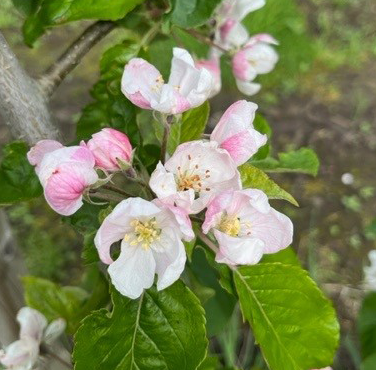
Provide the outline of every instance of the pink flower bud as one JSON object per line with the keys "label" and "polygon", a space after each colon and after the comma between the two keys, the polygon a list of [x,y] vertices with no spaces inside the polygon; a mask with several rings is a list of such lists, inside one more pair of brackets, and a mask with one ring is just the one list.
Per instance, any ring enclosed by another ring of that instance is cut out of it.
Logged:
{"label": "pink flower bud", "polygon": [[109,171],[116,171],[127,168],[130,166],[132,159],[132,147],[127,136],[121,132],[111,128],[106,128],[93,135],[92,134],[92,139],[88,141],[87,146],[94,156],[96,166]]}

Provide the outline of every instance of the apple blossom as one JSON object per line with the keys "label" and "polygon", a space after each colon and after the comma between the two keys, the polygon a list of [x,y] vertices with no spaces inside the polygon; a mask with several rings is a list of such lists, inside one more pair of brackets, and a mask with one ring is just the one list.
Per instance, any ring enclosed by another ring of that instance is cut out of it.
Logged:
{"label": "apple blossom", "polygon": [[370,261],[370,266],[365,266],[364,269],[364,283],[365,289],[369,290],[370,291],[376,291],[376,250],[373,250],[368,253],[368,257]]}
{"label": "apple blossom", "polygon": [[[181,239],[190,240],[194,238],[190,220],[183,210],[170,205],[166,206],[160,201],[151,202],[140,198],[129,198],[119,203],[105,219],[99,229],[95,237],[95,244],[101,260],[109,265],[108,272],[115,287],[120,293],[133,299],[137,298],[142,294],[143,290],[151,287],[156,273],[158,276],[157,289],[161,290],[169,286],[179,278],[184,268],[186,258],[185,249]],[[110,254],[111,244],[121,240],[121,250],[119,256],[114,262]]]}
{"label": "apple blossom", "polygon": [[230,155],[236,164],[236,165],[240,165],[244,163],[253,155],[257,152],[259,148],[267,142],[267,136],[262,134],[255,130],[252,123],[255,117],[255,113],[258,107],[257,104],[243,100],[241,100],[234,103],[227,109],[214,129],[209,139],[218,143],[220,147],[226,150]]}
{"label": "apple blossom", "polygon": [[200,69],[204,68],[210,72],[213,78],[213,84],[211,92],[208,97],[209,98],[210,98],[216,95],[220,92],[221,88],[221,80],[220,59],[220,55],[213,50],[214,51],[209,54],[211,54],[209,58],[210,59],[204,59],[198,60],[195,64],[196,68]]}
{"label": "apple blossom", "polygon": [[[88,148],[84,146],[60,147],[56,144],[50,143],[47,147],[46,140],[38,143],[28,152],[28,158],[30,163],[36,166],[36,172],[43,187],[45,197],[50,206],[58,213],[67,216],[76,212],[82,205],[83,194],[87,188],[98,180],[98,176],[94,168],[95,162],[95,158]],[[56,150],[48,150],[55,146]]]}
{"label": "apple blossom", "polygon": [[260,34],[251,37],[245,45],[234,56],[232,60],[232,67],[234,75],[236,79],[237,86],[241,92],[247,95],[252,95],[257,93],[260,89],[262,85],[252,82],[258,74],[265,74],[273,70],[278,60],[278,55],[274,49],[269,44],[279,44],[272,36],[265,34]]}
{"label": "apple blossom", "polygon": [[192,57],[186,50],[179,48],[174,48],[171,66],[171,71],[168,83],[165,83],[161,74],[155,67],[142,58],[134,58],[125,66],[121,84],[121,88],[124,95],[134,104],[142,108],[155,110],[167,114],[177,114],[198,106],[208,99],[213,87],[213,79],[211,73],[205,68],[196,68]]}
{"label": "apple blossom", "polygon": [[39,350],[41,342],[50,343],[58,337],[65,329],[65,321],[62,319],[57,319],[47,326],[47,319],[38,311],[28,307],[24,307],[17,313],[17,320],[20,325],[20,339],[12,343],[0,352],[0,363],[8,370],[31,370],[37,361],[39,356]]}
{"label": "apple blossom", "polygon": [[230,265],[255,264],[259,262],[263,254],[275,253],[289,246],[292,242],[293,228],[291,220],[286,216],[270,207],[267,197],[261,190],[253,189],[245,189],[247,190],[227,191],[223,192],[214,198],[208,206],[202,228],[204,233],[208,233],[212,229],[219,246],[219,251],[216,256],[216,262],[225,263]]}
{"label": "apple blossom", "polygon": [[216,193],[225,189],[241,189],[240,176],[236,165],[227,151],[227,150],[220,148],[217,142],[193,141],[179,145],[170,159],[163,166],[160,162],[151,176],[149,185],[156,194],[158,198],[166,200],[164,202],[175,204],[183,208],[189,213],[197,213],[204,209],[207,204]]}
{"label": "apple blossom", "polygon": [[128,136],[121,132],[111,128],[103,128],[100,132],[93,134],[91,139],[87,142],[87,147],[92,153],[95,159],[95,165],[105,170],[112,171],[116,171],[129,168],[132,160],[132,147],[128,138]]}

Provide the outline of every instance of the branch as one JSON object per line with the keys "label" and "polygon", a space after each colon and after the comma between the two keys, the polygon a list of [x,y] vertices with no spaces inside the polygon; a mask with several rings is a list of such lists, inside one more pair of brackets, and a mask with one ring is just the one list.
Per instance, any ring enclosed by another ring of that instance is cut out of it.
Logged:
{"label": "branch", "polygon": [[53,65],[49,67],[39,80],[42,90],[46,97],[51,96],[69,72],[71,72],[79,63],[85,54],[89,52],[93,46],[97,43],[111,31],[115,28],[115,24],[113,22],[105,21],[98,21],[86,29],[79,38],[74,41]]}
{"label": "branch", "polygon": [[59,131],[53,123],[44,97],[38,85],[25,71],[21,66],[17,58],[12,51],[0,31],[0,113],[5,123],[9,126],[12,136],[26,141],[30,144],[34,144],[41,139],[60,139]]}
{"label": "branch", "polygon": [[217,44],[208,37],[207,36],[202,34],[196,30],[194,29],[183,29],[184,31],[194,37],[208,45],[216,48],[220,50],[221,52],[226,53],[228,52],[228,50]]}

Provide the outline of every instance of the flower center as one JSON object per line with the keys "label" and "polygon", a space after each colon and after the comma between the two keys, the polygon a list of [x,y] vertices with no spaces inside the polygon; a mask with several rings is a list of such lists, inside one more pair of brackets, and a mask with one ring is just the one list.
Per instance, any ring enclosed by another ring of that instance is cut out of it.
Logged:
{"label": "flower center", "polygon": [[178,172],[176,177],[176,181],[177,185],[179,191],[183,191],[187,190],[192,189],[197,193],[201,192],[203,190],[208,191],[212,190],[208,187],[205,187],[205,184],[203,182],[210,178],[210,169],[204,170],[200,170],[198,163],[194,165],[192,162],[192,157],[189,153],[188,158],[188,164],[187,169],[183,170],[180,166],[177,168]]}
{"label": "flower center", "polygon": [[223,215],[218,226],[218,229],[228,235],[233,236],[238,236],[240,231],[241,226],[239,218],[235,215]]}
{"label": "flower center", "polygon": [[161,229],[158,228],[155,218],[148,221],[142,221],[135,219],[130,224],[134,230],[130,233],[124,235],[124,240],[129,242],[130,245],[141,245],[144,249],[148,249],[152,243],[159,239],[160,239]]}

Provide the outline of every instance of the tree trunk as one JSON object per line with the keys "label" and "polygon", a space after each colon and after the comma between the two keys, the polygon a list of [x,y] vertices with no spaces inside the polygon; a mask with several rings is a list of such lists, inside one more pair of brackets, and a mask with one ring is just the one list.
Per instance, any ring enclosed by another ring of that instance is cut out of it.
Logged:
{"label": "tree trunk", "polygon": [[53,123],[48,109],[48,105],[37,83],[32,78],[31,79],[20,65],[16,57],[8,45],[0,31],[0,113],[5,123],[8,125],[13,137],[23,140],[30,144],[34,144],[41,139],[60,139],[60,133]]}

